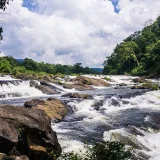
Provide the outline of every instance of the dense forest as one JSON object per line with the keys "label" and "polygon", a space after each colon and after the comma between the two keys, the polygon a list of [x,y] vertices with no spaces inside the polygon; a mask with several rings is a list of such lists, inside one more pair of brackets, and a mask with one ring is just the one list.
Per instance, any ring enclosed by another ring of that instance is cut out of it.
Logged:
{"label": "dense forest", "polygon": [[106,74],[119,74],[144,75],[151,75],[155,76],[160,74],[160,22],[160,17],[158,17],[154,23],[152,20],[148,20],[145,26],[142,31],[135,32],[135,33],[131,35],[127,38],[120,44],[119,44],[115,47],[114,52],[110,55],[112,56],[106,57],[104,64],[104,68],[103,73]]}
{"label": "dense forest", "polygon": [[0,57],[0,73],[11,74],[15,75],[25,74],[29,75],[30,74],[35,75],[33,74],[38,74],[42,75],[47,74],[68,74],[66,75],[75,74],[96,74],[99,72],[97,72],[92,69],[88,67],[82,67],[82,65],[81,63],[77,63],[72,66],[68,65],[55,64],[51,64],[42,62],[39,63],[30,59],[26,58],[22,61],[17,60],[10,56],[5,56],[7,57]]}

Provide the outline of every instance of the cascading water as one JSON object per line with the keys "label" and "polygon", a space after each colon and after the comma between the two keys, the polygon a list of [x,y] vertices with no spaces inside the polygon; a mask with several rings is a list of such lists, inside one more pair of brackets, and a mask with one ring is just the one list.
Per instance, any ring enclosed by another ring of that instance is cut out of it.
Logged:
{"label": "cascading water", "polygon": [[[156,160],[160,160],[160,146],[157,140],[160,138],[160,134],[157,129],[160,125],[160,91],[151,91],[136,89],[132,90],[129,86],[134,84],[131,80],[136,77],[124,76],[108,76],[106,77],[111,78],[110,87],[95,87],[95,90],[87,91],[77,91],[74,89],[66,89],[59,85],[50,83],[51,85],[59,90],[63,94],[59,94],[59,98],[63,100],[67,103],[70,110],[69,114],[65,118],[62,122],[57,123],[53,123],[52,127],[57,133],[59,141],[64,151],[73,151],[77,152],[84,147],[84,143],[86,142],[90,144],[93,141],[111,140],[113,139],[112,135],[114,134],[119,136],[119,138],[124,139],[128,142],[132,143],[138,147],[137,152],[141,151],[146,155],[147,159]],[[31,87],[29,81],[24,81],[13,79],[10,77],[0,77],[0,81],[3,82],[0,86],[0,104],[3,100],[10,99],[6,103],[14,104],[15,99],[19,98],[22,102],[24,102],[22,99],[26,97],[32,98],[33,97],[43,97],[47,96],[39,90],[34,87]],[[93,95],[93,99],[81,100],[83,99],[75,99],[61,97],[61,95],[69,92],[75,92],[89,94]],[[115,89],[115,86],[122,83],[128,84],[125,86],[119,87]],[[106,76],[88,76],[94,78],[103,78]]]}
{"label": "cascading water", "polygon": [[0,99],[8,99],[16,97],[20,97],[24,98],[25,97],[29,97],[44,96],[44,94],[39,90],[33,87],[30,87],[30,85],[29,81],[15,81],[11,80],[13,81],[8,81],[7,83],[1,84],[0,89]]}

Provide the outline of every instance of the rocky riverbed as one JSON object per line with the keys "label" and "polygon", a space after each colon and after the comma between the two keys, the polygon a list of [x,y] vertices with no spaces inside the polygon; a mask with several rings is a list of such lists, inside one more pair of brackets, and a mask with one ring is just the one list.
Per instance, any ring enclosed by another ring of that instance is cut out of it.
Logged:
{"label": "rocky riverbed", "polygon": [[60,155],[61,151],[65,152],[72,151],[77,152],[84,147],[84,143],[92,144],[93,141],[101,141],[116,140],[124,142],[128,146],[132,146],[135,159],[146,160],[146,159],[159,160],[160,156],[160,147],[158,140],[160,137],[160,101],[159,80],[148,80],[137,77],[123,76],[103,76],[99,75],[95,76],[84,75],[79,77],[66,76],[62,78],[57,77],[57,80],[50,79],[44,80],[15,79],[8,76],[0,77],[0,120],[1,118],[0,133],[0,159],[9,157],[13,159],[26,159],[41,160],[53,159],[53,155]]}

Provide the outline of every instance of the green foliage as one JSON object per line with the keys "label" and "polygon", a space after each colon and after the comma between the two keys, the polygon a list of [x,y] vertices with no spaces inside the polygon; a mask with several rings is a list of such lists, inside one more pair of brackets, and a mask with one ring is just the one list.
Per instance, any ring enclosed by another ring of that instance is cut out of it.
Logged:
{"label": "green foliage", "polygon": [[11,73],[11,67],[9,61],[8,61],[5,59],[1,57],[0,58],[0,73]]}
{"label": "green foliage", "polygon": [[37,78],[43,78],[47,75],[48,76],[55,75],[61,78],[64,78],[65,75],[71,75],[69,74],[76,75],[81,73],[86,74],[96,74],[97,72],[93,70],[88,67],[85,67],[85,68],[81,66],[81,63],[78,63],[73,66],[57,64],[58,65],[41,62],[39,63],[30,59],[26,58],[22,63],[19,63],[17,60],[10,56],[5,56],[7,57],[1,57],[0,60],[0,72],[3,73],[8,73],[13,74],[13,75],[18,77],[24,75],[28,75],[33,76]]}
{"label": "green foliage", "polygon": [[159,90],[159,85],[155,83],[145,83],[143,84],[142,85],[142,86],[152,90]]}
{"label": "green foliage", "polygon": [[153,74],[159,74],[160,72],[160,21],[160,17],[158,17],[156,21],[153,23],[149,23],[150,25],[144,27],[142,31],[136,32],[124,40],[121,44],[117,45],[113,52],[111,56],[107,57],[107,58],[104,63],[104,68],[103,73],[106,74],[123,74],[128,73],[134,75],[147,75],[152,73]]}
{"label": "green foliage", "polygon": [[81,154],[74,154],[73,152],[67,153],[62,154],[59,160],[127,160],[132,158],[131,150],[125,148],[125,145],[123,143],[114,141],[107,141],[109,142],[96,143],[92,145],[94,146],[85,146],[85,153]]}
{"label": "green foliage", "polygon": [[102,78],[107,81],[111,81],[111,78],[107,77]]}

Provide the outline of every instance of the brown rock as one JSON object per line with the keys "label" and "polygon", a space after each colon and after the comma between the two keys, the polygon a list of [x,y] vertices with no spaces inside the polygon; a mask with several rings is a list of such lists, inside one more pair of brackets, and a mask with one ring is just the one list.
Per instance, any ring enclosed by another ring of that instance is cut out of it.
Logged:
{"label": "brown rock", "polygon": [[56,94],[57,93],[54,89],[54,88],[47,86],[41,85],[36,86],[34,87],[42,91],[43,93],[48,94]]}
{"label": "brown rock", "polygon": [[69,80],[75,84],[84,84],[98,86],[109,86],[110,84],[106,81],[102,79],[91,78],[82,76],[78,76],[80,77],[77,77],[74,79]]}
{"label": "brown rock", "polygon": [[86,84],[67,84],[63,85],[64,88],[71,89],[75,88],[76,89],[80,91],[89,90],[93,90],[95,89],[91,86]]}
{"label": "brown rock", "polygon": [[53,98],[49,98],[49,99],[45,101],[41,100],[34,99],[30,101],[25,102],[25,107],[29,107],[30,106],[34,108],[32,109],[38,109],[42,110],[51,118],[58,120],[62,120],[67,113],[68,111],[66,107],[60,100]]}
{"label": "brown rock", "polygon": [[[51,128],[51,121],[50,119],[45,112],[37,108],[38,109],[32,109],[16,107],[8,105],[0,105],[0,118],[2,123],[0,123],[0,152],[2,152],[6,154],[12,150],[14,156],[14,152],[12,148],[14,147],[15,153],[18,153],[22,155],[27,155],[30,159],[39,160],[48,160],[53,159],[49,152],[52,151],[56,154],[60,154],[61,150],[61,148],[58,142],[56,134]],[[28,141],[28,136],[30,139],[30,141]],[[35,148],[37,148],[36,152]],[[41,155],[45,155],[45,157],[43,156]]]}

